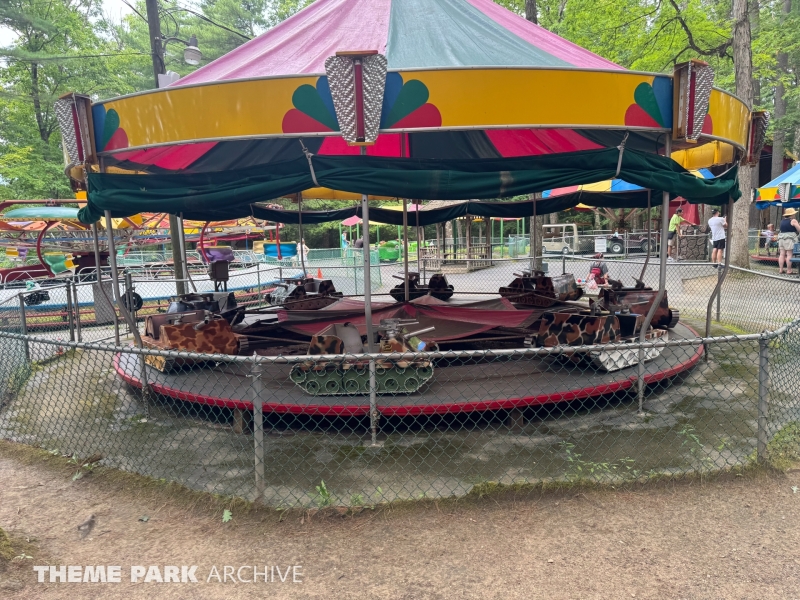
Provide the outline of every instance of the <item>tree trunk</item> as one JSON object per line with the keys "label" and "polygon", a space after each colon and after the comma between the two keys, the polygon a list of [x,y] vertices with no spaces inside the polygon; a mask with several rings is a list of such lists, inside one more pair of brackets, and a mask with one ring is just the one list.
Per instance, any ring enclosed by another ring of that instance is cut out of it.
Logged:
{"label": "tree trunk", "polygon": [[551,224],[555,224],[559,223],[559,215],[557,212],[553,212],[548,215],[549,217],[549,223]]}
{"label": "tree trunk", "polygon": [[593,210],[594,220],[594,229],[597,230],[601,229],[601,218],[600,211],[596,209]]}
{"label": "tree trunk", "polygon": [[[771,167],[771,178],[774,179],[783,173],[783,159],[785,148],[786,127],[782,121],[786,114],[787,103],[784,96],[785,92],[784,84],[781,78],[787,74],[788,66],[788,54],[780,51],[777,55],[777,70],[778,80],[775,87],[774,110],[773,116],[775,125],[773,137],[773,147]],[[790,13],[792,6],[791,0],[784,0],[781,21]]]}
{"label": "tree trunk", "polygon": [[[733,49],[735,73],[736,94],[748,107],[752,107],[753,96],[752,75],[751,34],[748,5],[748,0],[733,0]],[[730,260],[731,264],[744,268],[749,268],[748,236],[750,205],[752,196],[751,169],[747,167],[741,167],[739,171],[739,185],[743,196],[735,203],[731,223],[731,229]]]}
{"label": "tree trunk", "polygon": [[45,124],[44,119],[40,96],[38,65],[35,63],[31,63],[31,95],[38,129],[41,140],[46,143],[49,141],[49,132]]}
{"label": "tree trunk", "polygon": [[[749,13],[749,17],[751,28],[751,38],[758,38],[760,30],[760,5],[759,0],[750,0]],[[753,106],[761,106],[761,80],[754,76],[752,81],[753,89]]]}
{"label": "tree trunk", "polygon": [[537,12],[538,14],[537,5],[537,0],[525,0],[525,18],[533,23],[538,24],[538,19]]}

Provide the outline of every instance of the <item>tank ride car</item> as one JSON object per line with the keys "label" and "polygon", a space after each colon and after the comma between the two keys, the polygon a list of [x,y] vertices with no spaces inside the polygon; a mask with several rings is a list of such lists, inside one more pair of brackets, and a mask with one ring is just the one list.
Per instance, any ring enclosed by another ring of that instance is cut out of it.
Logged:
{"label": "tank ride car", "polygon": [[[231,327],[241,320],[244,312],[238,307],[233,292],[214,292],[212,293],[192,293],[173,297],[166,313],[146,316],[145,321],[145,333],[141,338],[144,346],[155,349],[214,354],[237,354],[239,349],[239,341]],[[144,362],[163,372],[179,367],[196,364],[193,359],[147,355]]]}
{"label": "tank ride car", "polygon": [[[636,365],[640,361],[638,349],[625,348],[626,344],[639,342],[641,330],[647,312],[633,313],[628,306],[617,306],[618,310],[611,312],[604,309],[600,302],[594,302],[590,309],[579,313],[569,312],[545,312],[542,316],[535,344],[540,347],[612,345],[612,347],[597,351],[564,355],[573,362],[581,362],[588,359],[594,366],[610,372]],[[650,326],[645,336],[645,341],[668,340],[668,330]],[[643,357],[645,362],[660,356],[664,347],[649,347],[643,349]]]}
{"label": "tank ride car", "polygon": [[[370,393],[370,360],[347,355],[363,354],[365,350],[363,339],[357,327],[349,323],[329,325],[310,340],[308,356],[340,355],[341,358],[319,361],[310,360],[294,365],[290,373],[290,379],[307,393],[315,396],[324,395],[362,395]],[[433,366],[430,360],[425,358],[393,358],[392,354],[405,354],[435,349],[417,337],[435,329],[431,327],[409,333],[406,328],[418,324],[415,320],[385,319],[380,322],[378,330],[381,337],[377,351],[388,356],[375,360],[375,382],[377,394],[414,393],[433,377]]]}
{"label": "tank ride car", "polygon": [[[429,294],[435,298],[445,301],[450,299],[453,295],[454,291],[454,286],[448,283],[445,275],[438,273],[431,275],[427,286],[422,284],[421,285],[419,273],[415,272],[408,272],[408,278],[409,300],[413,300]],[[405,298],[405,277],[398,275],[392,275],[403,282],[390,289],[390,294],[395,301],[399,302],[403,302]]]}
{"label": "tank ride car", "polygon": [[281,283],[277,284],[276,288],[266,297],[273,306],[280,306],[287,310],[317,310],[329,306],[343,297],[342,292],[337,292],[333,283],[330,279],[321,279],[300,276],[295,278],[287,278]]}
{"label": "tank ride car", "polygon": [[[612,313],[617,312],[625,308],[635,313],[647,315],[657,296],[658,291],[646,286],[638,279],[634,287],[624,287],[620,281],[609,279],[610,288],[604,288],[600,290],[597,302],[603,310]],[[666,289],[650,324],[656,328],[663,328],[672,329],[678,324],[680,317],[679,309],[669,307]]]}
{"label": "tank ride car", "polygon": [[556,304],[580,299],[584,292],[577,284],[573,274],[565,274],[553,276],[548,276],[542,271],[533,271],[525,270],[520,274],[514,273],[516,278],[508,285],[499,289],[500,296],[516,304],[528,307],[549,308]]}

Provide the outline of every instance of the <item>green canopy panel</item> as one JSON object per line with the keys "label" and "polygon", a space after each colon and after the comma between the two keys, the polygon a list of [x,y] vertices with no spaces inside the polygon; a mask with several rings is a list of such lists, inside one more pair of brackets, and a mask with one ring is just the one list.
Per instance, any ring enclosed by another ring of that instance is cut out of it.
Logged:
{"label": "green canopy panel", "polygon": [[[488,199],[507,198],[550,189],[597,182],[617,177],[644,188],[682,196],[690,201],[719,205],[740,197],[735,167],[716,179],[700,179],[669,158],[634,150],[625,150],[620,161],[620,151],[615,148],[534,157],[487,159],[401,159],[363,156],[310,156],[275,164],[266,169],[261,166],[217,173],[195,174],[188,173],[139,175],[117,174],[89,174],[88,204],[78,213],[82,222],[91,223],[99,219],[105,210],[110,210],[113,217],[124,217],[143,212],[167,212],[195,220],[220,220],[265,214],[254,204],[316,187],[323,187],[360,194],[438,200]],[[475,213],[479,216],[520,217],[533,215],[533,207],[520,203],[468,203],[469,209],[480,211],[491,205],[497,214]],[[579,203],[573,195],[537,200],[537,215],[563,210]],[[587,200],[585,192],[581,201],[595,205],[619,207],[618,201],[610,197]],[[327,211],[323,220],[342,220],[355,214],[345,211]],[[623,200],[634,206],[647,207],[647,194],[643,193]],[[396,225],[403,215],[396,211],[384,211],[392,214],[373,219]],[[438,222],[455,218],[449,215],[465,209],[455,206],[441,209]],[[285,211],[284,219],[291,219],[289,211]]]}

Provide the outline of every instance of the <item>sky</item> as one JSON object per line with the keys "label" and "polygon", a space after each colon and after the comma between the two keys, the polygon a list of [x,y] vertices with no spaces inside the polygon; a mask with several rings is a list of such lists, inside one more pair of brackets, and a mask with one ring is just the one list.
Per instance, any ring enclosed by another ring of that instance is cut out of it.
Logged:
{"label": "sky", "polygon": [[[103,12],[107,15],[114,21],[119,21],[124,16],[132,12],[130,8],[121,0],[102,0],[103,8]],[[10,45],[13,41],[13,33],[6,28],[0,26],[0,47],[4,47]]]}

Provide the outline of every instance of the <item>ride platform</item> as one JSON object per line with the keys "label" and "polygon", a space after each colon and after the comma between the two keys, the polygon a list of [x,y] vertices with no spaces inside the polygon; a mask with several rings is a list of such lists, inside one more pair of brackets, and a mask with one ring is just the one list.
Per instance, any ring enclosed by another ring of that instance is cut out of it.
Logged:
{"label": "ride platform", "polygon": [[[415,393],[378,395],[378,410],[385,416],[408,416],[504,410],[603,397],[635,388],[638,366],[634,366],[611,372],[596,369],[585,363],[576,364],[557,358],[498,358],[465,362],[437,361],[431,381]],[[167,398],[213,406],[251,411],[254,391],[248,363],[198,365],[179,371],[163,373],[147,366],[147,379],[154,392]],[[290,365],[264,364],[262,377],[263,411],[272,413],[332,417],[369,415],[369,395],[315,396],[308,394],[289,380]],[[702,356],[704,347],[700,346],[666,347],[659,357],[645,363],[645,382],[649,385],[668,380],[693,368]],[[114,358],[114,367],[118,375],[132,387],[142,388],[140,362],[135,354],[119,353]],[[698,336],[690,327],[680,324],[670,331],[670,339],[690,339]]]}

